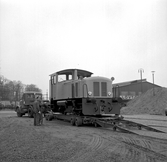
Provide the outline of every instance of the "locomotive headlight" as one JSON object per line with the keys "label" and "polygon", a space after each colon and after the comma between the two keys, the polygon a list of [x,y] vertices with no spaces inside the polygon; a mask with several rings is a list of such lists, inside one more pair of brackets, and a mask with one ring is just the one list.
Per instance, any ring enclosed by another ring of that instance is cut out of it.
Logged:
{"label": "locomotive headlight", "polygon": [[112,93],[110,92],[108,92],[108,96],[111,96]]}
{"label": "locomotive headlight", "polygon": [[90,92],[89,90],[88,95],[91,96],[92,94],[91,90]]}

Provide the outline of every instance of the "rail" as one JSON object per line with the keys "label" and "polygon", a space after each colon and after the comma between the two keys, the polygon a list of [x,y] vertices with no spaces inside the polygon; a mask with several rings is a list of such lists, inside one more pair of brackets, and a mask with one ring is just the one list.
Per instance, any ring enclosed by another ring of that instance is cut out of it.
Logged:
{"label": "rail", "polygon": [[96,120],[97,124],[101,126],[102,127],[107,128],[111,127],[109,128],[113,128],[114,131],[118,130],[124,132],[136,134],[137,134],[139,133],[134,133],[136,132],[132,129],[137,128],[139,130],[144,129],[150,131],[161,133],[167,133],[162,131],[161,131],[157,129],[153,128],[149,126],[138,123],[132,121],[121,119],[100,119]]}

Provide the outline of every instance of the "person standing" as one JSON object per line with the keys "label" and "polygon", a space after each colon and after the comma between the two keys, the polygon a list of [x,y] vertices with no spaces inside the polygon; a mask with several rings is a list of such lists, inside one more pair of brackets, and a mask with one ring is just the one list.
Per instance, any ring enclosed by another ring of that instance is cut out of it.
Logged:
{"label": "person standing", "polygon": [[40,101],[39,97],[37,97],[33,104],[33,108],[34,118],[34,126],[38,126],[40,123],[39,124],[40,117],[40,113],[39,115],[40,109]]}
{"label": "person standing", "polygon": [[43,125],[43,115],[44,109],[43,111],[44,108],[42,104],[40,104],[39,107],[39,125]]}

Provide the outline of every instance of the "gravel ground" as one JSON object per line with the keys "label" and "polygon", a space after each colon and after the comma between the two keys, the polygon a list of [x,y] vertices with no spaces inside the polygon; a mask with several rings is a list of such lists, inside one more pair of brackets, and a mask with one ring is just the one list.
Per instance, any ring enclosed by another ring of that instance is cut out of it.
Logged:
{"label": "gravel ground", "polygon": [[135,162],[160,162],[158,161],[167,162],[167,139],[161,139],[141,136],[124,133],[116,132],[104,129],[84,126],[85,127],[78,127],[72,126],[67,122],[55,120],[51,121],[44,121],[44,126],[33,126],[33,119],[25,116],[21,118],[16,117],[16,115],[14,112],[13,114],[0,112],[0,162],[68,162]]}
{"label": "gravel ground", "polygon": [[[49,161],[65,161],[77,153],[77,150],[83,148],[83,144],[79,142],[72,142],[67,139],[62,139],[54,137],[53,137],[47,133],[43,132],[42,133],[35,130],[37,128],[31,127],[33,126],[25,127],[24,123],[18,123],[18,121],[13,120],[13,118],[8,117],[6,118],[1,118],[0,121],[1,125],[0,126],[0,153],[1,157],[0,161],[5,162],[11,162],[15,161],[19,162],[28,161],[34,162]],[[76,149],[76,145],[78,146]]]}

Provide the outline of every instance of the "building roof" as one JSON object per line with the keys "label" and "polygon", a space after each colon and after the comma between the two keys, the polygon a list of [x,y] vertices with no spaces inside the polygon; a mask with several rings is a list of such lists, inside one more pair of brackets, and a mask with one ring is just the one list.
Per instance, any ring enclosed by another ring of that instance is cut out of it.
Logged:
{"label": "building roof", "polygon": [[[129,81],[118,83],[113,84],[113,86],[117,86],[122,87],[120,86],[125,86],[136,83],[140,83],[141,82],[141,78],[140,80],[135,80]],[[142,82],[146,82],[146,79],[142,79]]]}
{"label": "building roof", "polygon": [[[117,83],[113,84],[113,87],[117,87],[117,86],[121,87],[130,85],[135,84],[141,83],[141,79],[139,80],[134,80],[125,82]],[[152,84],[154,83],[147,82],[147,80],[146,79],[142,79],[142,83],[147,83],[145,82]],[[154,84],[156,86],[161,87],[161,86]]]}

